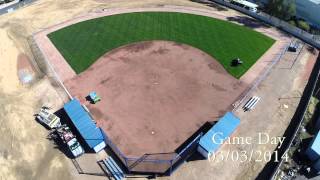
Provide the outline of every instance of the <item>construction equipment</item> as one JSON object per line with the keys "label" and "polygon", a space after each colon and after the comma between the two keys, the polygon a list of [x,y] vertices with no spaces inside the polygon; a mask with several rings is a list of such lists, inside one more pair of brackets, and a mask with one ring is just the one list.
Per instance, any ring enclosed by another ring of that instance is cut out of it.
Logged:
{"label": "construction equipment", "polygon": [[90,92],[89,95],[90,98],[93,104],[95,104],[100,101],[101,101],[101,97],[97,95],[97,93],[93,91],[94,92]]}
{"label": "construction equipment", "polygon": [[48,108],[42,107],[40,110],[40,111],[36,116],[39,121],[47,126],[51,129],[56,128],[61,126],[60,118],[54,114],[50,112],[49,112]]}
{"label": "construction equipment", "polygon": [[59,136],[61,140],[62,140],[64,144],[66,144],[72,153],[74,157],[77,157],[83,154],[84,154],[84,150],[76,138],[73,134],[69,127],[65,124],[57,128],[56,132]]}
{"label": "construction equipment", "polygon": [[295,41],[297,42],[291,42],[288,48],[289,51],[292,52],[296,52],[299,47],[299,42]]}

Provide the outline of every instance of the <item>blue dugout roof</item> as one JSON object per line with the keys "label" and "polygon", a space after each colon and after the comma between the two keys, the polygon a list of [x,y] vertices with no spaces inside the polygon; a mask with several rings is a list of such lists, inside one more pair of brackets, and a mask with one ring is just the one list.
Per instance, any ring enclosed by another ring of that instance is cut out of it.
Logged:
{"label": "blue dugout roof", "polygon": [[240,123],[240,119],[230,112],[228,112],[221,118],[220,118],[218,122],[202,137],[201,138],[199,144],[202,148],[208,152],[216,152],[218,149],[223,143],[236,129],[239,125]]}
{"label": "blue dugout roof", "polygon": [[64,105],[64,109],[67,114],[84,140],[85,140],[89,147],[93,149],[95,147],[105,140],[104,139],[104,138],[100,128],[96,126],[92,119],[88,113],[81,105],[79,101],[76,99],[74,99]]}

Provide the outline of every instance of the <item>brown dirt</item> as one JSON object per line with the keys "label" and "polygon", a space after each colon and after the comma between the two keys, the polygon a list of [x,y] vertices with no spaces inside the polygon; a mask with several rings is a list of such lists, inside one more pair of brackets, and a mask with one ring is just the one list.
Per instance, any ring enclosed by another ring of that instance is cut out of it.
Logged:
{"label": "brown dirt", "polygon": [[314,65],[316,61],[319,54],[319,52],[317,51],[314,53],[310,53],[307,62],[303,62],[305,63],[305,68],[302,76],[301,79],[302,82],[299,84],[303,84],[303,82],[306,82],[309,78],[312,71]]}
{"label": "brown dirt", "polygon": [[29,59],[27,55],[23,53],[22,53],[18,55],[18,62],[17,66],[18,70],[22,69],[26,69],[33,70],[33,69],[29,61]]}
{"label": "brown dirt", "polygon": [[18,75],[21,82],[24,83],[23,78],[22,80],[23,76],[24,75],[28,74],[31,75],[34,79],[35,74],[35,70],[33,66],[30,61],[29,57],[26,54],[22,53],[18,55],[17,63]]}
{"label": "brown dirt", "polygon": [[119,48],[103,56],[87,70],[79,75],[65,82],[66,86],[73,95],[85,103],[85,98],[90,91],[95,91],[102,97],[102,101],[94,105],[86,103],[98,123],[126,155],[133,156],[140,156],[145,153],[155,153],[172,152],[201,126],[207,121],[213,121],[224,114],[241,93],[246,89],[247,85],[229,75],[219,63],[210,56],[195,48],[185,45],[179,45],[172,42],[158,41],[133,44]]}

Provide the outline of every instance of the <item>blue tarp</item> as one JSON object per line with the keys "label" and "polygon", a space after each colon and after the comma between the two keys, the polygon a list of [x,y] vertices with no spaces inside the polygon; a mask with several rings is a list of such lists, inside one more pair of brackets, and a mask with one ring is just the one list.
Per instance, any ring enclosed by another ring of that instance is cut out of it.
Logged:
{"label": "blue tarp", "polygon": [[199,144],[203,149],[210,153],[216,152],[221,145],[236,129],[239,125],[240,123],[240,119],[230,112],[227,112],[203,137],[201,137]]}
{"label": "blue tarp", "polygon": [[67,114],[79,132],[82,137],[88,145],[92,149],[104,141],[104,138],[102,134],[101,129],[97,127],[88,113],[81,105],[79,101],[76,99],[74,99],[64,105],[64,109]]}

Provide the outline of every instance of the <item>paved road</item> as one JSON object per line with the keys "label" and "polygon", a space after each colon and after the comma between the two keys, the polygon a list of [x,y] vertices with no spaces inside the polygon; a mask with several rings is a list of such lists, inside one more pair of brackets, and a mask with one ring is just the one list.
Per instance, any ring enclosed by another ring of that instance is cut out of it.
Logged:
{"label": "paved road", "polygon": [[8,13],[8,9],[10,12],[9,8],[10,9],[16,10],[27,5],[35,1],[36,0],[23,0],[25,1],[21,1],[15,4],[13,4],[9,6],[2,9],[0,9],[0,15]]}

